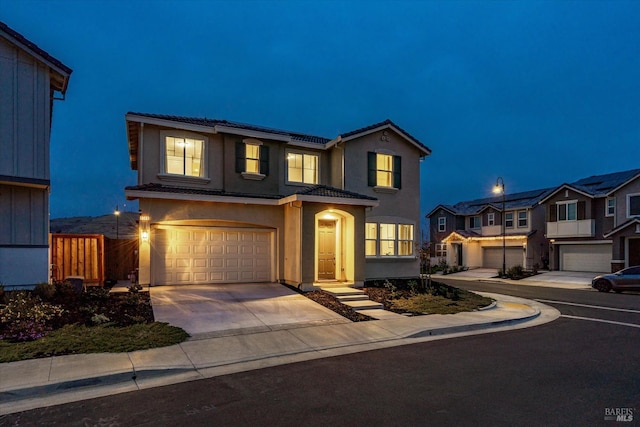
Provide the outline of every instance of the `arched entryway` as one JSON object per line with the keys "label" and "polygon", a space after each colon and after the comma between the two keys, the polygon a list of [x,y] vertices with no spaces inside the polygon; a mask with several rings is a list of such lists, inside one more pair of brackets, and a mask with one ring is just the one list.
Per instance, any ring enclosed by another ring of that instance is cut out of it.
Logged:
{"label": "arched entryway", "polygon": [[341,210],[332,208],[318,212],[315,216],[315,280],[319,282],[327,282],[331,281],[342,282],[352,282],[354,278],[354,246],[355,236],[353,215]]}

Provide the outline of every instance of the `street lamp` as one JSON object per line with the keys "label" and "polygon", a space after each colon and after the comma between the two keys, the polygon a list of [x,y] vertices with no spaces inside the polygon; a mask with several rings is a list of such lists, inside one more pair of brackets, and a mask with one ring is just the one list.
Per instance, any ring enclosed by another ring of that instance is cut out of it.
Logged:
{"label": "street lamp", "polygon": [[503,260],[502,267],[502,276],[506,275],[506,256],[505,233],[505,186],[504,181],[502,177],[498,177],[495,185],[492,191],[496,194],[502,193],[502,219],[501,223],[502,237]]}
{"label": "street lamp", "polygon": [[119,217],[120,215],[119,206],[117,205],[114,213],[116,217],[116,239],[119,239]]}

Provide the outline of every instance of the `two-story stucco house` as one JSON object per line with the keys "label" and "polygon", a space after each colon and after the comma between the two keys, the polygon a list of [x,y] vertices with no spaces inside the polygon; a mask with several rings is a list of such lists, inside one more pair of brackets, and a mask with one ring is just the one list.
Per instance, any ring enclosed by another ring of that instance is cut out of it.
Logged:
{"label": "two-story stucco house", "polygon": [[452,266],[495,268],[502,268],[503,260],[503,220],[504,222],[504,254],[507,268],[518,265],[531,269],[537,264],[540,269],[544,266],[548,257],[548,249],[544,235],[544,209],[537,203],[549,193],[551,189],[541,189],[525,192],[505,195],[503,212],[502,196],[460,202],[453,205],[439,205],[426,215],[430,222],[431,264],[437,264],[443,261]]}
{"label": "two-story stucco house", "polygon": [[126,188],[126,197],[139,200],[140,214],[140,284],[163,285],[252,282],[281,282],[309,290],[317,283],[338,282],[358,286],[366,279],[415,276],[420,272],[415,247],[420,220],[419,203],[419,178],[420,160],[431,153],[428,147],[389,120],[337,136],[333,139],[227,121],[137,113],[127,113],[126,120],[131,168],[139,172],[137,185]]}
{"label": "two-story stucco house", "polygon": [[29,286],[49,280],[49,216],[50,160],[49,151],[53,104],[56,92],[65,95],[72,70],[17,32],[0,21],[0,284],[7,286]]}
{"label": "two-story stucco house", "polygon": [[551,268],[558,270],[603,272],[616,271],[627,266],[640,264],[640,197],[640,168],[611,174],[593,176],[579,180],[573,183],[561,185],[541,201],[546,211],[546,236],[551,244]]}

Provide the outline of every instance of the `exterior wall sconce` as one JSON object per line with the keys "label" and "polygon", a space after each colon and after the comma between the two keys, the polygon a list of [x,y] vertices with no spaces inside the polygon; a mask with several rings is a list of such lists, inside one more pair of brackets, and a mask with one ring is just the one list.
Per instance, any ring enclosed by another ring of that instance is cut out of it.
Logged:
{"label": "exterior wall sconce", "polygon": [[140,236],[142,240],[142,241],[147,242],[149,241],[149,230],[150,216],[146,214],[141,214],[139,218],[140,220]]}

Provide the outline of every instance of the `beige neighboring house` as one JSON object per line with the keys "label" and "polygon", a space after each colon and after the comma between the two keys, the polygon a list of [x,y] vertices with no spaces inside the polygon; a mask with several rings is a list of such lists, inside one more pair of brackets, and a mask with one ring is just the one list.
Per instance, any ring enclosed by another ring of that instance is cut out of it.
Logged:
{"label": "beige neighboring house", "polygon": [[266,282],[281,282],[308,290],[321,283],[340,283],[358,286],[368,279],[417,276],[420,270],[415,245],[419,234],[420,160],[432,152],[425,145],[389,120],[337,136],[333,139],[222,120],[135,113],[127,113],[126,120],[131,167],[138,172],[138,184],[126,188],[126,198],[140,200],[140,283],[155,285]]}
{"label": "beige neighboring house", "polygon": [[[54,99],[63,99],[72,70],[0,21],[0,284],[7,286],[29,286],[49,280],[48,254],[49,246],[50,134]],[[55,98],[56,92],[63,98]]]}

